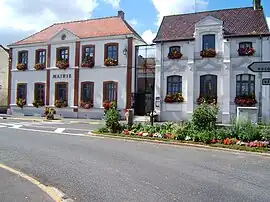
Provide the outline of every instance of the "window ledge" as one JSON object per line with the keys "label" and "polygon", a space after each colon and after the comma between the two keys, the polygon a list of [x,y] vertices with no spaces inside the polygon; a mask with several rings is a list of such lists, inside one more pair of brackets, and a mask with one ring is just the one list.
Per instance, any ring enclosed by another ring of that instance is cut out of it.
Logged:
{"label": "window ledge", "polygon": [[33,71],[38,72],[42,72],[46,71],[46,69],[40,70],[33,69],[29,69],[22,71],[23,70],[12,69],[11,72],[29,72]]}

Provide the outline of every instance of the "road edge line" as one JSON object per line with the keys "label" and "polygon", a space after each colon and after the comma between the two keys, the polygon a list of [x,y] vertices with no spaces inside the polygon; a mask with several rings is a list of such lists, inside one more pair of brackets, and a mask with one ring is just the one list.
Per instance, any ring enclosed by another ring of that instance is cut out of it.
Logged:
{"label": "road edge line", "polygon": [[[1,163],[0,164],[0,168],[2,168],[14,174],[18,175],[24,179],[28,181],[38,187],[44,192],[50,196],[55,202],[63,202],[67,201],[72,202],[73,200],[64,196],[66,195],[59,190],[54,187],[48,186],[47,186],[43,184],[37,180],[33,178],[28,175],[17,170],[5,165]],[[65,200],[63,200],[63,197],[65,197]]]}

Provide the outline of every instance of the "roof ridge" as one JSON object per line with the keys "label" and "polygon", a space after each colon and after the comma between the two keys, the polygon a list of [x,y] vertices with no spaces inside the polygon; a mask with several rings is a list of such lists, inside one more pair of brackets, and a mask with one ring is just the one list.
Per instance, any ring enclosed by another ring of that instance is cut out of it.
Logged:
{"label": "roof ridge", "polygon": [[196,14],[209,13],[220,11],[233,10],[245,9],[252,8],[253,10],[253,7],[252,7],[248,6],[250,7],[246,7],[230,8],[221,9],[213,10],[203,11],[190,13],[176,14],[175,14],[164,16],[165,17],[181,16],[186,15]]}
{"label": "roof ridge", "polygon": [[59,25],[64,24],[75,23],[89,21],[99,20],[111,18],[121,18],[118,16],[109,16],[105,17],[95,18],[90,19],[78,20],[69,21],[63,22],[54,23],[53,25]]}

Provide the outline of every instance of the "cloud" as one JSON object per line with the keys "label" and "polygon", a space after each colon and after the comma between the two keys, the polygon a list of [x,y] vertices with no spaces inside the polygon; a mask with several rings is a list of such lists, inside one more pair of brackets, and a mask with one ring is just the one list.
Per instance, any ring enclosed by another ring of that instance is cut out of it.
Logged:
{"label": "cloud", "polygon": [[133,18],[132,20],[128,20],[128,23],[133,26],[134,26],[138,25],[138,21],[137,20]]}
{"label": "cloud", "polygon": [[268,26],[270,29],[270,17],[265,18],[267,19]]}
{"label": "cloud", "polygon": [[143,40],[149,44],[152,44],[152,42],[156,35],[156,33],[154,33],[149,29],[145,31],[144,31],[142,35]]}
{"label": "cloud", "polygon": [[120,0],[104,0],[104,2],[105,2],[112,5],[114,9],[115,7],[116,9],[119,8],[120,2]]}
{"label": "cloud", "polygon": [[177,14],[181,13],[194,12],[195,8],[198,10],[196,11],[205,9],[208,5],[208,0],[197,0],[197,1],[196,8],[195,6],[195,1],[193,0],[170,0],[170,2],[163,0],[152,0],[152,2],[154,6],[157,11],[157,20],[156,24],[159,26],[161,22],[163,17],[167,15]]}

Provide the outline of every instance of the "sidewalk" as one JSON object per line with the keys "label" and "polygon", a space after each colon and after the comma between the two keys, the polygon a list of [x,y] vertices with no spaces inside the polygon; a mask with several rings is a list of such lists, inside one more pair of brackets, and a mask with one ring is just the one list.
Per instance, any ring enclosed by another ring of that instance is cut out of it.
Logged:
{"label": "sidewalk", "polygon": [[26,180],[21,177],[2,168],[0,168],[0,199],[1,202],[53,202],[54,200],[46,193],[45,193],[38,187]]}

